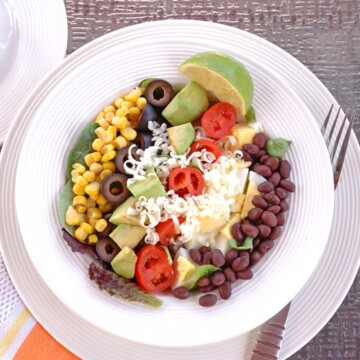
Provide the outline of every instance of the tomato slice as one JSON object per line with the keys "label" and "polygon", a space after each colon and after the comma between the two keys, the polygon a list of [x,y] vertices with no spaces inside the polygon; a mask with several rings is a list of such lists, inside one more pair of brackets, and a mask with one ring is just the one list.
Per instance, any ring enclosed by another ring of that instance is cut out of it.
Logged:
{"label": "tomato slice", "polygon": [[145,245],[137,254],[138,258],[136,263],[135,272],[135,277],[140,287],[149,292],[156,293],[160,292],[170,287],[174,280],[174,273],[173,268],[168,259],[165,250],[159,246],[155,245]]}
{"label": "tomato slice", "polygon": [[190,150],[189,155],[197,151],[200,151],[204,149],[209,152],[210,152],[215,156],[215,160],[212,162],[214,162],[222,155],[222,151],[219,146],[218,146],[212,141],[205,139],[201,139],[201,140],[193,142],[191,146],[190,145]]}
{"label": "tomato slice", "polygon": [[[171,239],[176,237],[179,234],[176,234],[174,223],[172,219],[171,218],[163,222],[160,222],[156,227],[156,232],[158,233],[159,237],[159,241],[162,245],[166,246],[170,246],[171,244]],[[179,224],[184,223],[185,219],[186,218],[180,217],[178,218]]]}
{"label": "tomato slice", "polygon": [[211,137],[215,139],[219,139],[229,134],[231,129],[235,124],[237,119],[237,115],[236,110],[234,106],[228,103],[224,102],[219,102],[208,109],[203,115],[201,121],[202,127],[206,134]]}
{"label": "tomato slice", "polygon": [[183,197],[186,195],[190,195],[195,196],[201,194],[205,184],[205,181],[201,172],[197,169],[190,167],[183,168],[176,168],[170,173],[168,182],[168,186],[170,190],[174,190],[179,196]]}

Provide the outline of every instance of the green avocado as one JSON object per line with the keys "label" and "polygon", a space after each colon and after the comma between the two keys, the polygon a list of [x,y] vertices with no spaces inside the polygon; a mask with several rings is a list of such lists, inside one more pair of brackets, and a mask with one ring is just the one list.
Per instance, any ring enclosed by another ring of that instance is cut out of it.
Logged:
{"label": "green avocado", "polygon": [[174,126],[180,125],[191,122],[199,118],[206,111],[209,106],[209,101],[205,89],[196,82],[192,81],[184,87],[172,100],[165,108],[162,113],[163,117],[164,117]]}
{"label": "green avocado", "polygon": [[146,233],[146,228],[141,226],[125,224],[121,223],[108,235],[112,238],[118,246],[122,249],[126,246],[133,250],[143,238]]}
{"label": "green avocado", "polygon": [[184,154],[189,147],[192,143],[195,137],[195,132],[194,128],[191,123],[187,123],[182,125],[171,127],[167,129],[169,139],[177,154]]}
{"label": "green avocado", "polygon": [[128,185],[128,189],[133,195],[137,199],[142,196],[148,199],[151,198],[157,199],[159,197],[166,197],[166,191],[160,180],[155,172],[153,168],[148,168],[146,172],[146,179],[142,180],[138,180],[133,183]]}
{"label": "green avocado", "polygon": [[109,220],[109,222],[115,225],[120,225],[118,224],[123,223],[133,225],[140,225],[139,218],[138,216],[133,216],[127,215],[127,212],[128,208],[134,208],[137,200],[134,196],[130,197],[117,207],[113,213]]}
{"label": "green avocado", "polygon": [[137,258],[137,256],[135,252],[130,248],[126,246],[114,257],[115,258],[111,261],[111,265],[115,273],[125,278],[130,279],[134,277],[135,273],[135,269]]}

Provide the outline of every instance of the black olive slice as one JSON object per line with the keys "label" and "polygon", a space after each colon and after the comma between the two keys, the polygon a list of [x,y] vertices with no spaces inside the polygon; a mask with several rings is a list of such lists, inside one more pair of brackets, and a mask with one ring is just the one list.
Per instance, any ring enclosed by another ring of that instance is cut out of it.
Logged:
{"label": "black olive slice", "polygon": [[[115,160],[116,167],[118,171],[127,176],[127,174],[124,167],[124,163],[128,160],[130,146],[127,146],[117,151],[117,154]],[[131,154],[134,159],[138,161],[140,160],[139,156],[136,153],[137,147],[132,147]]]}
{"label": "black olive slice", "polygon": [[153,145],[152,139],[152,135],[151,134],[138,132],[136,137],[133,141],[133,143],[137,145],[137,147],[143,150]]}
{"label": "black olive slice", "polygon": [[173,89],[170,83],[166,82],[168,81],[158,79],[153,81],[148,84],[145,91],[145,95],[147,102],[154,106],[159,107],[164,107],[169,104],[173,97]]}
{"label": "black olive slice", "polygon": [[103,261],[107,262],[111,262],[114,258],[120,251],[119,247],[111,238],[107,237],[103,237],[98,239],[98,241],[95,248],[98,255]]}
{"label": "black olive slice", "polygon": [[110,204],[116,205],[121,203],[125,201],[130,195],[130,193],[127,187],[127,177],[121,174],[117,173],[112,173],[104,178],[101,184],[101,192],[103,196],[107,199]]}
{"label": "black olive slice", "polygon": [[156,121],[156,120],[158,116],[156,112],[153,107],[149,104],[147,103],[139,118],[138,123],[136,129],[140,131],[150,132],[148,126],[149,121]]}

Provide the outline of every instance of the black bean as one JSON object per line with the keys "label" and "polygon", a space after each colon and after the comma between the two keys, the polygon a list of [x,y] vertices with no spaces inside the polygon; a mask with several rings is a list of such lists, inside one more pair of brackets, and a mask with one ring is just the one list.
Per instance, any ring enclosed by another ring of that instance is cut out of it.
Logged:
{"label": "black bean", "polygon": [[211,282],[213,285],[217,287],[223,284],[226,280],[226,278],[223,272],[221,271],[217,271],[211,275]]}
{"label": "black bean", "polygon": [[242,223],[241,228],[242,233],[250,237],[254,238],[258,235],[258,231],[257,227],[251,224],[243,224]]}
{"label": "black bean", "polygon": [[280,165],[279,171],[283,179],[285,179],[289,178],[291,171],[291,167],[290,163],[286,160],[283,160]]}
{"label": "black bean", "polygon": [[280,204],[279,204],[282,210],[283,211],[287,211],[289,209],[289,205],[287,201],[283,199],[283,200],[280,201]]}
{"label": "black bean", "polygon": [[232,263],[238,256],[239,255],[237,250],[235,249],[231,249],[226,253],[225,257],[225,260],[227,265],[231,265]]}
{"label": "black bean", "polygon": [[251,223],[250,219],[245,219],[241,221],[241,225],[245,225],[244,224],[248,225],[252,225],[252,221]]}
{"label": "black bean", "polygon": [[281,211],[281,207],[278,205],[272,205],[268,207],[267,210],[268,211],[274,213],[272,214],[277,214]]}
{"label": "black bean", "polygon": [[225,258],[223,254],[219,249],[215,249],[212,253],[212,263],[214,266],[221,267],[225,264]]}
{"label": "black bean", "polygon": [[246,151],[242,151],[243,155],[243,160],[246,161],[251,161],[252,163],[253,159],[252,156],[248,153]]}
{"label": "black bean", "polygon": [[252,156],[256,159],[259,159],[264,155],[266,154],[266,151],[264,150],[260,150],[255,154]]}
{"label": "black bean", "polygon": [[197,249],[191,249],[189,252],[191,258],[195,263],[200,264],[201,264],[202,257],[200,251]]}
{"label": "black bean", "polygon": [[239,251],[239,257],[245,257],[249,259],[250,258],[249,251],[247,250],[243,250]]}
{"label": "black bean", "polygon": [[255,135],[254,140],[253,140],[255,145],[257,145],[259,149],[264,149],[266,144],[266,139],[267,141],[266,135],[264,133],[260,132]]}
{"label": "black bean", "polygon": [[267,193],[269,194],[264,194],[263,197],[267,202],[273,205],[278,205],[280,202],[280,200],[277,195],[276,195],[272,193]]}
{"label": "black bean", "polygon": [[280,213],[276,215],[278,224],[278,226],[283,226],[285,223],[285,218],[284,213],[280,212],[282,213]]}
{"label": "black bean", "polygon": [[279,238],[281,234],[281,227],[279,226],[275,226],[277,227],[274,227],[270,234],[268,238],[271,240],[275,240]]}
{"label": "black bean", "polygon": [[[253,273],[251,269],[245,269],[245,270],[237,272],[236,275],[237,278],[240,279],[244,280],[248,280],[252,279],[253,275]],[[261,255],[259,252],[260,256],[261,258]]]}
{"label": "black bean", "polygon": [[211,263],[212,255],[211,251],[207,252],[206,252],[202,254],[202,258],[201,263],[204,264],[209,264]]}
{"label": "black bean", "polygon": [[209,307],[215,305],[217,301],[217,299],[216,295],[212,294],[208,294],[201,296],[199,299],[199,305],[203,306],[204,307]]}
{"label": "black bean", "polygon": [[254,207],[248,212],[247,217],[253,222],[257,221],[261,216],[263,211],[263,209],[256,207]]}
{"label": "black bean", "polygon": [[259,195],[255,195],[252,200],[252,204],[257,207],[262,209],[266,209],[268,204],[267,203],[267,202],[263,197]]}
{"label": "black bean", "polygon": [[277,186],[280,182],[281,178],[281,176],[279,172],[275,172],[267,179],[275,185],[273,186]]}
{"label": "black bean", "polygon": [[200,279],[199,278],[198,283],[197,281],[198,286],[203,287],[211,285],[211,281],[209,277],[204,277]]}
{"label": "black bean", "polygon": [[229,299],[231,295],[232,291],[231,283],[229,281],[225,281],[218,289],[220,297],[225,300]]}
{"label": "black bean", "polygon": [[200,252],[202,253],[211,252],[211,248],[208,246],[201,246],[199,249]]}
{"label": "black bean", "polygon": [[259,147],[257,145],[253,144],[246,144],[243,146],[243,150],[247,152],[248,154],[253,155],[257,154],[259,150]]}
{"label": "black bean", "polygon": [[179,299],[187,299],[190,295],[190,293],[188,289],[183,286],[179,286],[181,287],[178,287],[173,290],[172,289],[173,296]]}
{"label": "black bean", "polygon": [[231,268],[227,267],[224,271],[224,274],[226,278],[226,280],[232,283],[236,281],[236,274]]}
{"label": "black bean", "polygon": [[263,193],[269,193],[273,191],[274,189],[274,185],[273,183],[269,181],[266,181],[258,185],[258,191],[262,192]]}
{"label": "black bean", "polygon": [[259,236],[263,239],[265,239],[269,236],[271,232],[271,228],[267,225],[263,224],[259,224],[261,225],[258,225],[259,232]]}
{"label": "black bean", "polygon": [[263,255],[269,251],[274,245],[274,241],[269,239],[268,240],[264,240],[259,246],[258,251]]}
{"label": "black bean", "polygon": [[[277,187],[275,190],[275,194],[281,199],[286,199],[289,195],[288,191],[281,187]],[[281,180],[284,181],[286,180]]]}
{"label": "black bean", "polygon": [[295,185],[292,181],[285,179],[284,179],[280,181],[280,186],[289,192],[294,192],[295,190]]}
{"label": "black bean", "polygon": [[199,292],[205,293],[213,291],[215,288],[216,287],[212,284],[211,284],[207,286],[199,286]]}
{"label": "black bean", "polygon": [[267,225],[271,227],[275,227],[277,224],[277,220],[276,215],[268,211],[264,211],[264,213],[262,215],[261,219],[265,225]]}
{"label": "black bean", "polygon": [[259,164],[256,164],[252,167],[253,171],[254,171],[260,175],[266,177],[268,177],[272,175],[272,171],[271,170],[268,166]]}
{"label": "black bean", "polygon": [[249,266],[249,262],[250,262],[248,257],[242,256],[234,260],[232,264],[232,269],[236,272],[244,270]]}
{"label": "black bean", "polygon": [[253,241],[253,249],[256,249],[260,243],[261,241],[261,239],[257,237],[257,239],[256,237]]}
{"label": "black bean", "polygon": [[235,223],[232,227],[232,234],[235,240],[239,241],[237,242],[242,242],[245,238],[245,237],[241,230],[241,223]]}
{"label": "black bean", "polygon": [[275,157],[271,157],[265,161],[264,164],[265,165],[269,167],[272,171],[274,171],[278,168],[280,163],[279,159],[278,159]]}
{"label": "black bean", "polygon": [[263,164],[267,161],[266,160],[270,158],[270,156],[266,154],[265,154],[259,159],[261,160],[259,160],[261,164]]}
{"label": "black bean", "polygon": [[251,252],[250,256],[251,260],[251,264],[254,264],[258,262],[262,256],[262,254],[257,250],[255,250]]}

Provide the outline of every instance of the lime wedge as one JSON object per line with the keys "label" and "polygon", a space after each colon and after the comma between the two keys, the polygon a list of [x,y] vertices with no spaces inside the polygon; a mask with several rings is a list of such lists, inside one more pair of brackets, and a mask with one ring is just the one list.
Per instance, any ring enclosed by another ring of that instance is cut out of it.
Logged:
{"label": "lime wedge", "polygon": [[254,87],[251,75],[242,63],[227,55],[214,52],[204,52],[191,57],[184,62],[179,67],[179,71],[198,83],[208,91],[212,93],[219,101],[227,102],[233,105],[242,116],[246,115],[252,103]]}

